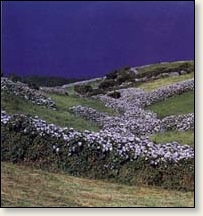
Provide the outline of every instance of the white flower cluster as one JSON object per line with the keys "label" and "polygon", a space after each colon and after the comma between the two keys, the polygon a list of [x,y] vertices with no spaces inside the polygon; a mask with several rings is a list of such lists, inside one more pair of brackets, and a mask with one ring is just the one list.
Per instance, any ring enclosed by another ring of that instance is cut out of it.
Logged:
{"label": "white flower cluster", "polygon": [[55,109],[56,107],[55,103],[52,101],[50,97],[46,97],[41,91],[29,88],[28,85],[25,84],[20,82],[16,82],[16,83],[12,81],[7,78],[3,77],[1,77],[1,90],[4,90],[8,92],[21,97],[32,102],[34,104],[40,105],[42,106],[46,106],[49,108]]}
{"label": "white flower cluster", "polygon": [[87,120],[95,122],[99,124],[99,125],[103,125],[103,121],[110,116],[108,116],[108,115],[98,111],[90,107],[89,107],[78,105],[79,106],[74,106],[70,108],[70,112],[71,110],[75,115],[85,118]]}
{"label": "white flower cluster", "polygon": [[6,123],[10,120],[11,116],[8,115],[5,111],[1,109],[1,123],[4,124],[8,124]]}
{"label": "white flower cluster", "polygon": [[188,113],[190,114],[178,115],[174,115],[168,116],[163,119],[162,119],[161,123],[163,130],[172,130],[185,131],[194,129],[194,113]]}

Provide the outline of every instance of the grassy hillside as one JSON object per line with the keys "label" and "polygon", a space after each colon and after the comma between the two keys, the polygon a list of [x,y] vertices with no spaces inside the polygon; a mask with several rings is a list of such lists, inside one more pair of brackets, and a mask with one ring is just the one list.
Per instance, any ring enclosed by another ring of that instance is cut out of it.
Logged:
{"label": "grassy hillside", "polygon": [[47,121],[61,126],[72,127],[76,129],[81,131],[87,129],[95,131],[99,130],[99,127],[95,124],[91,122],[84,120],[83,118],[77,117],[69,111],[69,108],[73,106],[80,105],[88,106],[109,114],[116,114],[112,109],[108,108],[101,102],[93,99],[76,97],[77,96],[61,96],[52,94],[48,95],[54,100],[56,104],[58,109],[56,111],[35,105],[28,101],[13,95],[1,91],[1,100],[2,108],[6,110],[7,112],[12,114],[17,113],[21,113],[28,114],[34,116],[36,115]]}
{"label": "grassy hillside", "polygon": [[189,91],[191,92],[186,92],[180,95],[178,95],[168,98],[164,101],[159,102],[147,107],[147,109],[151,110],[158,114],[159,117],[164,117],[168,115],[174,115],[190,113],[194,112],[194,91]]}
{"label": "grassy hillside", "polygon": [[[111,183],[104,180],[93,180],[74,177],[60,171],[55,172],[51,171],[46,171],[22,165],[22,161],[17,164],[13,164],[6,162],[1,162],[1,206],[4,207],[194,207],[194,193],[160,188],[155,186],[145,187],[132,186],[121,184]],[[89,106],[99,111],[114,115],[118,114],[113,110],[108,108],[101,102],[97,100],[88,98],[77,97],[73,87],[68,87],[69,95],[64,95],[48,94],[56,104],[57,108],[56,111],[39,106],[23,99],[5,92],[1,92],[1,107],[8,113],[12,114],[17,113],[21,113],[34,116],[36,115],[50,123],[66,127],[72,127],[80,131],[87,129],[93,131],[98,131],[100,128],[95,124],[74,115],[68,108],[78,105]],[[157,113],[160,118],[170,115],[176,115],[194,112],[194,90],[169,98],[164,101],[148,106],[147,108]],[[194,147],[194,131],[179,132],[177,131],[170,131],[168,132],[153,134],[150,139],[156,143],[165,143],[174,141]],[[137,69],[142,76],[149,75],[157,72],[180,71],[183,66],[188,68],[193,71],[193,61],[186,64],[179,62],[161,64],[157,64],[145,67],[141,67]],[[183,75],[168,77],[146,82],[140,84],[132,83],[131,86],[142,88],[147,91],[151,91],[160,87],[184,80],[194,77],[194,72]],[[121,175],[124,175],[122,183],[133,179],[130,174],[133,174],[137,180],[139,175],[135,174],[135,163],[129,168],[122,164]],[[41,156],[47,159],[46,153],[42,147],[46,146],[45,141],[39,138],[39,149],[43,149]],[[176,176],[175,181],[178,180],[178,173],[192,173],[181,168],[177,172],[177,167],[175,167],[176,174],[172,174],[172,179]],[[79,159],[75,157],[71,165],[81,160],[81,164],[77,167],[87,167],[86,160]],[[21,149],[22,143],[14,141],[15,142],[5,142],[13,147],[16,143],[17,149]],[[37,148],[38,142],[33,140],[28,142],[29,146],[36,144],[36,152],[40,152]],[[98,166],[104,162],[98,163],[94,162],[96,165],[95,173],[99,173],[101,169]],[[101,81],[97,81],[90,83],[92,87],[97,88]],[[86,159],[91,160],[91,155],[88,149]],[[52,157],[48,163],[48,168],[53,161]],[[148,175],[153,176],[154,170],[151,173],[147,171]],[[166,177],[164,182],[171,178]],[[14,136],[10,132],[9,137]],[[50,139],[46,142],[50,145]],[[64,152],[64,158],[68,155]],[[104,174],[108,170],[104,168]],[[115,89],[121,88],[117,85]],[[30,152],[34,152],[34,147]],[[15,150],[13,152],[17,153],[19,151]],[[179,182],[182,186],[183,181]],[[143,176],[146,174],[141,172]],[[184,179],[187,183],[187,178]]]}
{"label": "grassy hillside", "polygon": [[147,66],[141,67],[137,67],[137,71],[139,72],[140,77],[148,76],[149,77],[155,75],[161,74],[162,73],[175,72],[179,72],[183,70],[187,72],[191,72],[194,71],[194,61],[186,61],[180,62],[182,61],[178,61],[176,62],[172,62],[160,63]]}
{"label": "grassy hillside", "polygon": [[171,207],[169,206],[178,207],[193,207],[194,203],[193,196],[194,198],[194,192],[182,192],[165,190],[157,187],[141,187],[129,186],[118,184],[114,184],[102,181],[72,177],[62,173],[54,173],[42,171],[19,165],[9,164],[11,163],[2,162],[1,167],[1,206],[4,207],[80,207],[147,207]]}
{"label": "grassy hillside", "polygon": [[[193,78],[194,76],[194,62],[192,61],[187,61],[183,62],[174,62],[157,64],[153,64],[148,66],[142,67],[138,67],[136,68],[138,72],[139,72],[138,77],[146,77],[144,76],[150,77],[154,75],[163,74],[161,73],[177,72],[184,71],[188,73],[180,76],[172,76],[161,78],[155,80],[149,81],[145,81],[140,83],[134,82],[131,80],[129,85],[129,80],[124,81],[124,85],[122,87],[119,85],[114,85],[116,86],[111,85],[105,90],[116,90],[122,88],[134,87],[138,87],[148,91],[154,90],[161,87],[188,79]],[[97,82],[89,83],[93,88],[97,88],[101,82],[102,81],[95,81]],[[67,89],[72,93],[74,92],[72,88]]]}
{"label": "grassy hillside", "polygon": [[151,136],[151,140],[156,143],[166,143],[176,141],[182,144],[187,144],[193,147],[194,147],[194,131],[183,131],[185,132],[179,131],[169,131],[171,132],[158,133]]}
{"label": "grassy hillside", "polygon": [[62,110],[66,110],[73,106],[81,105],[90,107],[95,109],[101,112],[104,112],[111,115],[115,115],[117,113],[112,109],[107,107],[100,101],[95,99],[89,98],[80,97],[76,96],[68,96],[52,94],[49,94],[49,95],[53,100],[56,104],[59,109]]}
{"label": "grassy hillside", "polygon": [[146,82],[144,82],[138,86],[140,88],[145,90],[146,91],[152,91],[158,88],[168,85],[185,80],[190,79],[194,77],[194,72],[191,73],[179,76],[174,76],[162,78],[159,79]]}

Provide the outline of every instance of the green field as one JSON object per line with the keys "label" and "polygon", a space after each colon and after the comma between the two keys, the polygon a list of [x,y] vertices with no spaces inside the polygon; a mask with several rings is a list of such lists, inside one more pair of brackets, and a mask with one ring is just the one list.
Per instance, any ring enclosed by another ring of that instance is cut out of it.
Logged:
{"label": "green field", "polygon": [[138,72],[144,76],[151,75],[155,72],[159,72],[158,71],[161,73],[167,72],[171,72],[185,70],[194,71],[194,61],[186,61],[182,62],[176,61],[178,62],[170,62],[154,64],[150,65],[145,67],[137,68]]}
{"label": "green field", "polygon": [[104,181],[94,180],[72,177],[63,173],[55,173],[43,171],[24,166],[11,164],[6,162],[1,162],[1,207],[194,207],[194,192],[182,192],[164,189],[156,187],[147,187],[125,186],[127,185],[109,183]]}
{"label": "green field", "polygon": [[154,134],[151,136],[151,140],[156,143],[166,143],[176,141],[180,143],[181,144],[186,144],[191,146],[194,147],[194,131],[183,131],[185,132],[179,131],[171,131],[167,132]]}
{"label": "green field", "polygon": [[151,110],[158,114],[158,116],[162,118],[169,115],[174,115],[185,114],[194,112],[194,91],[189,91],[191,92],[182,93],[184,94],[174,96],[166,99],[166,100],[156,103],[145,108]]}
{"label": "green field", "polygon": [[48,95],[54,100],[56,104],[58,109],[55,111],[47,108],[32,104],[32,103],[16,96],[2,92],[1,95],[1,102],[2,106],[1,107],[11,114],[21,113],[34,116],[36,115],[47,121],[47,122],[66,127],[72,127],[78,130],[82,131],[88,129],[94,131],[98,131],[99,127],[95,124],[91,122],[84,120],[83,118],[77,117],[72,113],[70,112],[69,108],[73,106],[80,105],[88,106],[109,114],[116,114],[112,109],[108,108],[101,102],[94,99],[75,97],[77,96],[70,96]]}
{"label": "green field", "polygon": [[146,91],[152,91],[158,88],[172,84],[174,84],[174,83],[189,79],[194,78],[194,72],[184,75],[178,76],[176,76],[161,78],[159,79],[146,82],[144,82],[138,86],[140,88],[145,90]]}
{"label": "green field", "polygon": [[117,113],[112,109],[107,107],[100,101],[95,99],[89,98],[80,97],[76,96],[68,96],[52,94],[47,95],[50,96],[56,104],[59,109],[62,110],[66,110],[73,106],[81,105],[83,106],[87,106],[95,109],[101,112],[102,112],[106,113],[110,115],[114,115]]}

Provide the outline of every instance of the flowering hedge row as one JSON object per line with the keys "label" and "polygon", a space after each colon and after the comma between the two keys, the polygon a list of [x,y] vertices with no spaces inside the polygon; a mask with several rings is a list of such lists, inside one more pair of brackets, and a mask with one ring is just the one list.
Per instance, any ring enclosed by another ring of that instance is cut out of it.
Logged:
{"label": "flowering hedge row", "polygon": [[162,131],[161,132],[173,130],[183,131],[192,130],[194,129],[194,113],[185,114],[181,115],[173,115],[165,117],[161,120],[157,118],[155,113],[136,107],[133,108],[130,112],[128,111],[122,115],[114,116],[110,116],[106,114],[89,107],[79,105],[71,108],[70,110],[76,115],[84,118],[90,121],[98,123],[104,129],[112,130],[112,131],[123,134],[128,131],[129,134],[142,135],[147,134],[151,134]]}
{"label": "flowering hedge row", "polygon": [[98,98],[104,102],[107,106],[117,109],[121,111],[126,111],[136,106],[142,108],[148,106],[157,102],[165,100],[167,98],[171,97],[175,95],[194,90],[194,79],[189,79],[187,80],[168,85],[155,90],[151,92],[145,92],[144,90],[137,88],[129,88],[117,90],[117,91],[121,93],[121,97],[117,99],[108,96],[108,94],[104,95],[97,96],[97,99]]}
{"label": "flowering hedge row", "polygon": [[194,113],[187,113],[189,114],[179,115],[174,115],[168,116],[162,119],[161,123],[163,130],[167,131],[172,130],[185,131],[194,129]]}
{"label": "flowering hedge row", "polygon": [[75,115],[85,118],[87,120],[95,122],[99,124],[99,125],[103,125],[103,121],[107,118],[110,117],[106,114],[98,111],[97,110],[90,107],[83,106],[81,105],[77,105],[79,106],[74,106],[70,108],[70,112],[71,110]]}
{"label": "flowering hedge row", "polygon": [[54,169],[61,169],[71,174],[79,176],[84,176],[92,178],[98,178],[111,179],[118,182],[137,185],[141,184],[161,186],[167,188],[193,190],[194,176],[194,151],[190,146],[186,145],[182,146],[176,142],[161,144],[155,144],[146,137],[128,136],[126,137],[120,134],[106,130],[102,130],[99,132],[84,131],[83,133],[78,132],[71,128],[62,128],[53,124],[48,124],[44,121],[38,118],[33,118],[22,115],[17,115],[9,116],[3,110],[1,113],[1,159],[33,165],[41,168],[53,170]]}
{"label": "flowering hedge row", "polygon": [[[103,127],[103,129],[107,129],[112,131],[112,133],[115,132],[120,133],[125,136],[133,134],[138,136],[171,130],[177,130],[181,131],[190,130],[194,128],[194,114],[171,116],[167,117],[162,120],[157,118],[157,114],[148,110],[144,110],[145,106],[163,100],[168,97],[185,92],[190,91],[194,89],[194,79],[190,79],[185,81],[180,82],[160,88],[152,92],[145,92],[144,90],[137,88],[120,89],[121,97],[116,99],[108,96],[108,94],[96,97],[104,102],[107,106],[115,109],[120,112],[120,116],[113,117],[111,116],[105,116],[102,120],[102,115],[98,113],[97,114],[98,119],[100,119]],[[86,118],[97,121],[94,117],[95,115],[91,116],[88,109],[80,106],[73,108],[74,112]]]}
{"label": "flowering hedge row", "polygon": [[7,91],[7,92],[21,97],[32,102],[34,104],[35,104],[48,107],[49,108],[55,109],[56,107],[55,103],[48,97],[44,95],[41,91],[34,89],[28,88],[30,87],[26,84],[20,82],[16,82],[16,83],[12,81],[7,78],[3,77],[1,77],[1,90]]}

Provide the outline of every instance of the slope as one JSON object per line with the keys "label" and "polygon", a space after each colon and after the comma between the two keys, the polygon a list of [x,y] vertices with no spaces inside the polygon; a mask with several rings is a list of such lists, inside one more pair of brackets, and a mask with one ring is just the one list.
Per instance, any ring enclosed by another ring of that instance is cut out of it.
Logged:
{"label": "slope", "polygon": [[165,190],[157,187],[142,187],[128,186],[119,184],[115,184],[102,181],[72,177],[64,173],[53,173],[35,169],[28,167],[3,162],[1,165],[2,175],[1,195],[2,197],[1,206],[4,207],[168,207],[172,206],[185,207],[183,206],[191,207],[194,205],[193,200],[194,192],[182,192]]}

